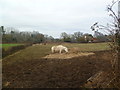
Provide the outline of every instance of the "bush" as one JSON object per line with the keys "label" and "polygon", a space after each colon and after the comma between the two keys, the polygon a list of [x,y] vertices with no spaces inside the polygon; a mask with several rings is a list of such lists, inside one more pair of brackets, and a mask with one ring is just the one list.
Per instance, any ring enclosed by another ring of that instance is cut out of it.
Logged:
{"label": "bush", "polygon": [[3,47],[2,50],[2,58],[3,58],[18,51],[22,49],[26,49],[25,48],[32,45],[33,44],[26,44],[24,45],[14,46],[10,48],[7,50],[6,51]]}

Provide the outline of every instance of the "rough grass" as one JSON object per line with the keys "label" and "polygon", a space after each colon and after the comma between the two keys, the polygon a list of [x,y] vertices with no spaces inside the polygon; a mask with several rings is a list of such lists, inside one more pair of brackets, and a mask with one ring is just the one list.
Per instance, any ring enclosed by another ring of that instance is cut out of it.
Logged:
{"label": "rough grass", "polygon": [[47,46],[43,45],[35,45],[37,46],[32,46],[28,47],[23,50],[21,50],[15,53],[14,54],[4,58],[3,61],[7,63],[5,64],[10,64],[15,63],[22,62],[35,59],[38,59],[44,56],[49,54],[50,52],[50,45]]}
{"label": "rough grass", "polygon": [[90,43],[80,44],[82,43],[78,44],[76,43],[70,44],[64,43],[66,44],[62,44],[70,48],[77,47],[79,49],[81,50],[79,51],[98,51],[109,50],[110,49],[108,43]]}
{"label": "rough grass", "polygon": [[[12,55],[8,56],[9,57],[4,58],[4,61],[7,63],[20,62],[30,60],[36,59],[40,59],[41,57],[45,57],[47,55],[51,54],[51,48],[53,45],[57,45],[55,44],[48,44],[46,45],[37,45],[31,46],[23,50],[17,52]],[[75,47],[79,48],[77,50],[81,52],[96,51],[107,50],[109,49],[107,45],[107,43],[95,43],[91,44],[93,43],[87,44],[76,44],[66,43],[61,44],[64,45],[70,49],[74,48]]]}

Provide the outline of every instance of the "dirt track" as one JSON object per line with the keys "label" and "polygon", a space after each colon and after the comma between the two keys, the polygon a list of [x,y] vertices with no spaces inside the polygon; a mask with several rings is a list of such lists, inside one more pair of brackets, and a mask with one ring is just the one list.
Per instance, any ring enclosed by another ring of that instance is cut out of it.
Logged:
{"label": "dirt track", "polygon": [[35,88],[51,88],[49,87],[55,88],[59,87],[68,88],[74,88],[81,87],[85,84],[86,80],[97,72],[101,70],[107,70],[111,68],[110,63],[110,59],[112,59],[112,58],[108,52],[95,52],[95,55],[87,56],[77,57],[70,59],[43,59],[43,58],[27,61],[12,65],[7,65],[9,66],[4,65],[4,61],[3,64],[3,87],[23,88],[28,88],[26,87]]}

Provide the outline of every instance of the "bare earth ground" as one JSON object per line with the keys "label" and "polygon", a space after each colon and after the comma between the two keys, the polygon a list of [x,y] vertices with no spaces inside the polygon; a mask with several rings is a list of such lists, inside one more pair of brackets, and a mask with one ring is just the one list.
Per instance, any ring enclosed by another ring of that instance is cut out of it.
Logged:
{"label": "bare earth ground", "polygon": [[74,88],[83,87],[88,78],[89,78],[99,71],[107,71],[110,69],[111,69],[110,61],[112,58],[112,57],[109,52],[110,51],[104,51],[98,52],[98,51],[93,53],[96,53],[88,56],[80,56],[67,59],[59,58],[58,59],[52,58],[42,58],[29,60],[15,64],[10,64],[6,65],[3,61],[3,86],[4,88],[8,87],[15,88],[53,88]]}

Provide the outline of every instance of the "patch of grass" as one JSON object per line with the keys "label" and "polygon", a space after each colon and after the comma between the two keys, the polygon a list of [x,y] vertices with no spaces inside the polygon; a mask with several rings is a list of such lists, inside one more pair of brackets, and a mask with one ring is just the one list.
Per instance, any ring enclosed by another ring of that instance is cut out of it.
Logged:
{"label": "patch of grass", "polygon": [[83,44],[79,43],[81,44],[76,43],[70,44],[65,43],[64,45],[68,47],[69,48],[71,48],[76,47],[80,49],[80,51],[98,51],[109,50],[110,48],[108,44],[109,43],[81,43]]}
{"label": "patch of grass", "polygon": [[51,45],[37,45],[35,46],[31,46],[24,49],[15,53],[14,54],[3,59],[3,62],[7,63],[5,64],[10,64],[15,63],[27,61],[29,60],[40,59],[40,58],[49,54],[51,50],[50,51]]}
{"label": "patch of grass", "polygon": [[22,45],[24,44],[0,44],[0,48],[4,48],[6,50],[13,46],[17,46]]}

